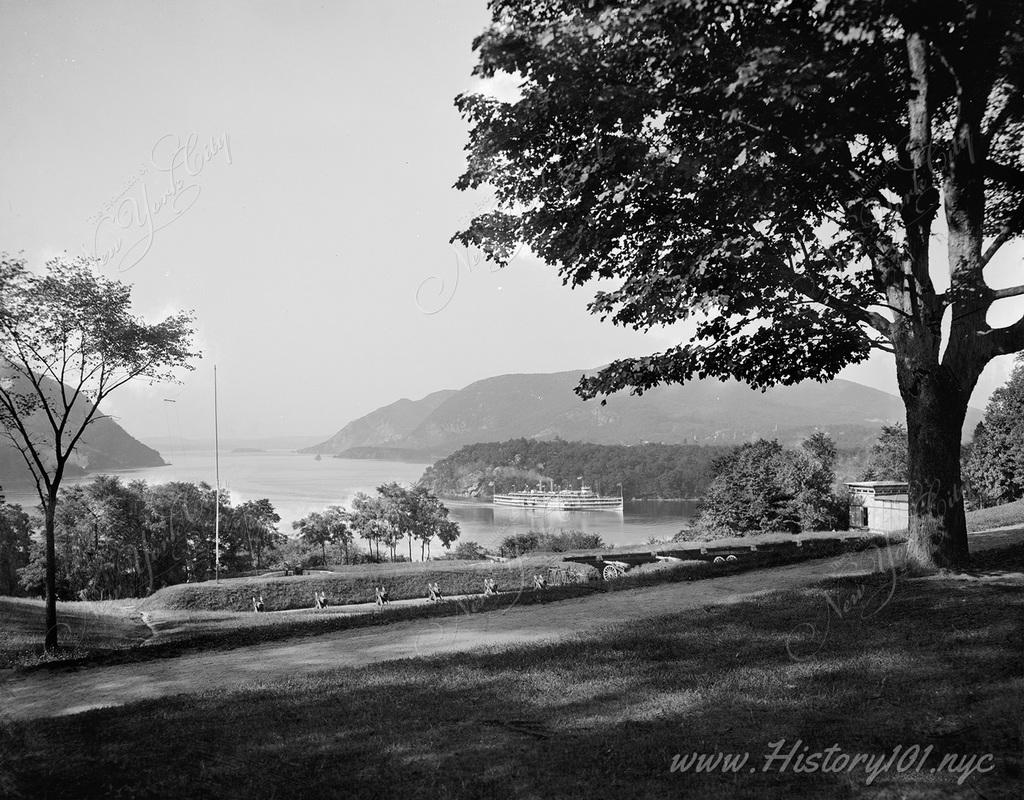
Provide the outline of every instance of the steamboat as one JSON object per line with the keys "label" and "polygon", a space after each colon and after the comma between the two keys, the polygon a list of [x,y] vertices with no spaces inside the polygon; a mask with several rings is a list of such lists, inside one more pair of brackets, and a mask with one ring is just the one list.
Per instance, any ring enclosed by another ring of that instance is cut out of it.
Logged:
{"label": "steamboat", "polygon": [[623,499],[621,493],[617,496],[603,496],[596,493],[589,487],[581,484],[580,489],[544,490],[542,486],[532,489],[499,494],[495,492],[492,503],[497,506],[506,506],[544,510],[575,511],[623,511]]}

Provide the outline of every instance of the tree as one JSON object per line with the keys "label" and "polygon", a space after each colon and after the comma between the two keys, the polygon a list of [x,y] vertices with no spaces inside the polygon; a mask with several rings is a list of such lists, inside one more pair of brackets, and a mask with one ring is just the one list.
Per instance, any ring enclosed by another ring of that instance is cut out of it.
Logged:
{"label": "tree", "polygon": [[0,500],[0,595],[12,595],[18,593],[18,572],[28,565],[31,545],[31,535],[33,530],[31,518],[22,510],[21,506],[4,503]]}
{"label": "tree", "polygon": [[274,509],[269,499],[263,498],[258,500],[245,502],[236,508],[233,515],[234,521],[233,526],[238,528],[255,569],[260,570],[263,566],[263,555],[266,550],[272,550],[284,542],[285,538],[276,528],[281,519]]}
{"label": "tree", "polygon": [[372,497],[362,492],[358,492],[353,499],[350,517],[350,523],[353,529],[359,533],[360,537],[367,540],[369,549],[372,556],[376,545],[376,559],[380,561],[380,542],[394,541],[394,529],[388,520],[384,502],[381,497]]}
{"label": "tree", "polygon": [[178,368],[192,369],[192,315],[182,312],[150,325],[131,313],[130,286],[98,275],[89,259],[60,257],[47,263],[44,273],[29,272],[23,259],[4,254],[0,256],[0,421],[31,473],[43,509],[46,570],[46,650],[57,647],[54,529],[60,486],[75,447],[100,415],[100,405],[114,391],[135,378],[152,382],[173,380]]}
{"label": "tree", "polygon": [[834,490],[836,481],[835,466],[838,456],[836,444],[829,435],[820,431],[813,434],[801,443],[801,447],[793,456],[797,464],[798,488],[796,499],[796,508],[802,530],[844,529],[848,527],[848,499],[837,495]]}
{"label": "tree", "polygon": [[[215,526],[217,491],[208,484],[178,481],[149,487],[147,493],[147,505],[150,513],[149,528],[161,547],[156,559],[156,570],[162,584],[166,585],[188,581],[204,580],[214,568]],[[233,555],[235,534],[230,527],[225,526],[221,538],[222,550]],[[223,520],[230,519],[230,496],[228,492],[220,490],[220,513]]]}
{"label": "tree", "polygon": [[[453,238],[504,265],[524,243],[575,288],[597,278],[616,281],[596,292],[592,313],[641,330],[688,320],[695,331],[688,342],[644,357],[618,360],[580,382],[577,392],[585,398],[699,377],[737,378],[757,387],[831,378],[876,350],[894,355],[909,437],[910,557],[920,565],[961,565],[968,556],[959,456],[966,406],[980,374],[990,359],[1024,348],[1024,321],[992,329],[985,316],[993,301],[1024,294],[1024,285],[994,289],[982,273],[1001,247],[1024,232],[1024,3],[961,0],[848,0],[619,2],[563,0],[492,0],[492,24],[475,40],[476,76],[515,75],[519,89],[514,100],[468,92],[455,101],[470,126],[467,166],[457,188],[493,187],[498,207],[477,216]],[[935,282],[946,266],[931,253],[939,213],[945,217],[949,288]]]}
{"label": "tree", "polygon": [[901,422],[890,425],[884,425],[877,440],[871,447],[868,464],[861,476],[863,480],[888,481],[906,481],[908,473],[908,441],[906,428]]}
{"label": "tree", "polygon": [[784,449],[777,441],[760,440],[739,446],[729,455],[719,460],[714,467],[715,476],[705,496],[694,529],[702,536],[733,536],[753,532],[822,530],[842,526],[846,510],[833,494],[835,446],[827,435],[816,433],[797,450]]}
{"label": "tree", "polygon": [[[416,499],[410,491],[396,482],[390,482],[382,485],[377,488],[383,514],[395,535],[396,542],[404,535],[408,539],[409,560],[412,561],[412,542],[415,524],[414,517],[417,512]],[[392,557],[394,560],[394,551],[392,547]]]}
{"label": "tree", "polygon": [[1024,497],[1024,358],[1019,358],[1007,383],[994,391],[987,405],[983,421],[978,424],[965,470],[966,476],[973,490],[985,505],[994,505],[1013,501]]}
{"label": "tree", "polygon": [[341,508],[337,506],[330,506],[323,512],[312,512],[302,519],[293,522],[293,528],[300,531],[300,539],[309,546],[320,546],[323,566],[327,566],[327,560],[326,549],[328,544],[335,544],[352,540],[348,527],[349,515]]}
{"label": "tree", "polygon": [[408,491],[408,499],[411,510],[411,519],[413,534],[421,543],[421,560],[425,560],[429,556],[431,543],[435,535],[447,551],[460,534],[458,524],[449,518],[449,509],[426,487],[418,486]]}

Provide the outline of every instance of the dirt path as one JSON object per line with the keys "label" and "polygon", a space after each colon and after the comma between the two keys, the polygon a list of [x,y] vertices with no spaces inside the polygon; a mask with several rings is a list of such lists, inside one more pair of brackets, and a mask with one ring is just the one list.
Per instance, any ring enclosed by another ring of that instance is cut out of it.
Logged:
{"label": "dirt path", "polygon": [[[765,592],[801,588],[829,577],[892,569],[899,559],[897,547],[702,580],[604,592],[582,598],[542,605],[516,606],[510,597],[510,606],[502,611],[391,624],[235,649],[112,666],[11,675],[0,683],[0,717],[20,719],[78,713],[87,709],[200,690],[225,689],[288,677],[300,672],[363,665],[393,659],[431,656],[485,647],[499,647],[569,637],[624,622],[709,605],[735,603]],[[972,535],[972,549],[984,549],[1024,539],[1024,528],[1011,531]]]}

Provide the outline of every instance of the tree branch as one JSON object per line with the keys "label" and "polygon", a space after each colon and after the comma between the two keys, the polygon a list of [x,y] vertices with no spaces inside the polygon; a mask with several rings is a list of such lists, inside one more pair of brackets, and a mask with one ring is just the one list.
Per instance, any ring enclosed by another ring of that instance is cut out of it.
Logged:
{"label": "tree branch", "polygon": [[1024,349],[1024,316],[1014,324],[1006,327],[988,330],[984,335],[991,338],[993,355],[1003,355],[1015,353]]}
{"label": "tree branch", "polygon": [[[747,231],[762,240],[775,257],[776,264],[785,272],[793,288],[812,301],[840,312],[852,321],[867,325],[881,335],[888,337],[891,326],[888,320],[879,314],[843,300],[815,282],[808,274],[797,272],[788,254],[781,254],[772,240],[752,226],[748,224]],[[797,237],[796,241],[806,261],[810,258],[803,240]]]}
{"label": "tree branch", "polygon": [[[60,428],[51,411],[45,394],[40,383],[30,365],[21,345],[20,338],[15,335],[11,337],[18,349],[18,356],[21,366],[15,366],[16,371],[27,379],[34,389],[36,394],[39,398],[48,420],[54,432],[57,433]],[[25,370],[22,374],[22,366]]]}
{"label": "tree branch", "polygon": [[[25,446],[31,454],[36,466],[43,477],[49,490],[50,481],[40,456],[22,419],[12,398],[5,388],[0,384],[0,404],[10,417],[17,429]],[[8,436],[25,459],[25,453],[14,436],[8,420],[4,419],[5,430]],[[34,468],[29,464],[30,469],[38,484],[38,478],[35,474]]]}
{"label": "tree branch", "polygon": [[1021,233],[1021,227],[1024,222],[1024,204],[1022,204],[1006,222],[993,242],[986,250],[982,256],[980,268],[984,268],[1006,242],[1014,236]]}
{"label": "tree branch", "polygon": [[1011,166],[1002,164],[989,159],[984,163],[984,171],[986,176],[1017,189],[1024,189],[1024,171]]}
{"label": "tree branch", "polygon": [[1013,286],[1000,289],[991,290],[991,294],[992,300],[1004,299],[1024,295],[1024,285]]}
{"label": "tree branch", "polygon": [[993,140],[1016,106],[1021,98],[1020,86],[1015,86],[1008,96],[1001,109],[993,119],[988,129],[983,135],[983,144],[985,152],[987,152]]}

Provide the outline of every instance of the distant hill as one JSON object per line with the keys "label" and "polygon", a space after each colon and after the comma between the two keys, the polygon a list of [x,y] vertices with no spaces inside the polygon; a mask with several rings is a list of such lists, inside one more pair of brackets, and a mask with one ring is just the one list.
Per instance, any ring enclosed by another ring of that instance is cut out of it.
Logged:
{"label": "distant hill", "polygon": [[[683,385],[661,386],[638,397],[623,393],[612,396],[603,407],[598,400],[583,402],[573,391],[584,370],[545,374],[509,374],[477,381],[461,390],[437,392],[419,401],[401,400],[349,423],[330,439],[305,451],[334,454],[353,448],[385,447],[449,455],[466,444],[503,441],[520,437],[611,444],[663,443],[670,444],[731,444],[763,437],[779,439],[783,444],[796,444],[814,430],[827,430],[841,448],[859,448],[875,440],[882,424],[906,419],[901,398],[851,381],[838,380],[825,384],[811,382],[759,392],[735,381],[697,380]],[[970,409],[964,434],[970,434],[981,417],[981,411]]]}
{"label": "distant hill", "polygon": [[440,406],[459,392],[455,390],[440,390],[417,401],[402,399],[374,411],[348,424],[326,441],[310,447],[303,448],[300,452],[336,455],[353,448],[374,447],[391,447],[416,450],[431,449],[404,444],[404,440],[411,434]]}
{"label": "distant hill", "polygon": [[425,450],[379,446],[361,446],[347,449],[333,456],[335,458],[348,459],[379,460],[429,464],[441,458],[444,454]]}
{"label": "distant hill", "polygon": [[[138,441],[108,417],[98,419],[89,426],[73,452],[66,475],[72,475],[100,471],[162,466],[166,463],[157,451]],[[32,486],[31,476],[20,454],[5,436],[0,436],[0,485],[7,489],[27,488]],[[40,414],[29,422],[30,430],[40,438],[51,436],[49,425]],[[74,408],[73,420],[82,420],[86,410],[84,406]],[[57,391],[58,383],[48,379],[42,379],[48,391]]]}

